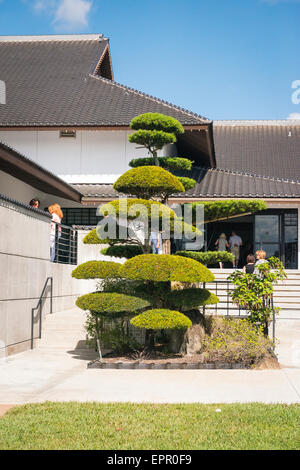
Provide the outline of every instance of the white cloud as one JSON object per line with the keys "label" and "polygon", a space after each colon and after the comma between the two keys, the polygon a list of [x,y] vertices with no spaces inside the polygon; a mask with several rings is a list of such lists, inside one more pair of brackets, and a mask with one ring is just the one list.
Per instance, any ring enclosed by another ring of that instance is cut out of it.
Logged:
{"label": "white cloud", "polygon": [[286,118],[289,119],[293,120],[297,120],[299,119],[300,121],[300,113],[292,113]]}
{"label": "white cloud", "polygon": [[75,29],[79,27],[88,27],[88,15],[90,11],[92,5],[92,1],[84,0],[60,0],[59,4],[55,14],[54,23],[61,27],[65,27],[68,29]]}
{"label": "white cloud", "polygon": [[61,30],[65,29],[66,30],[73,31],[77,29],[88,27],[88,16],[92,6],[93,0],[34,0],[31,4],[35,13],[38,14],[45,14],[52,18],[52,23],[56,29]]}

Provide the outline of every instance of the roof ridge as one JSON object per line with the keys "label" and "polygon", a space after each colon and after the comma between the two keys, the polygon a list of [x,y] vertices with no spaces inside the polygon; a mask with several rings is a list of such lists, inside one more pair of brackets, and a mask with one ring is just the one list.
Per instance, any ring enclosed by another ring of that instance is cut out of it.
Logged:
{"label": "roof ridge", "polygon": [[127,91],[129,91],[152,100],[158,103],[162,103],[167,106],[185,113],[192,117],[195,117],[204,121],[203,124],[207,124],[212,123],[212,121],[205,117],[191,111],[169,102],[161,99],[154,96],[128,86],[120,83],[113,80],[110,80],[100,76],[97,76],[93,74],[89,74],[90,77],[96,79],[101,80],[108,83],[119,87]]}
{"label": "roof ridge", "polygon": [[46,35],[20,35],[10,36],[0,35],[0,42],[4,43],[17,42],[23,43],[28,42],[47,42],[51,41],[55,42],[66,41],[91,41],[104,40],[108,40],[108,38],[103,37],[103,34],[96,34],[90,33],[92,34],[66,34],[58,35],[60,34]]}
{"label": "roof ridge", "polygon": [[251,119],[241,120],[233,120],[227,119],[229,120],[213,120],[213,124],[217,126],[222,125],[242,125],[240,126],[247,125],[257,125],[255,124],[266,125],[299,125],[300,127],[300,119],[273,119],[275,120],[269,119],[262,120],[257,119],[249,120]]}
{"label": "roof ridge", "polygon": [[290,183],[293,184],[300,184],[300,181],[296,180],[292,180],[287,178],[283,178],[267,176],[257,174],[253,173],[249,173],[240,171],[221,169],[222,168],[201,167],[193,167],[202,170],[212,171],[216,171],[222,173],[234,174],[235,175],[252,177],[264,179],[269,181]]}

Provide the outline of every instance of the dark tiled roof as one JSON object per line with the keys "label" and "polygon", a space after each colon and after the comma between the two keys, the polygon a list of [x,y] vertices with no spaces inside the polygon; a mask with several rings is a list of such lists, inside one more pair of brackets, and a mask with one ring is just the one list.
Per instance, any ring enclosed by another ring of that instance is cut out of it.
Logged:
{"label": "dark tiled roof", "polygon": [[300,120],[288,120],[284,121],[214,121],[213,128],[216,162],[217,168],[266,176],[289,179],[296,181],[300,181]]}
{"label": "dark tiled roof", "polygon": [[[218,169],[194,168],[191,173],[185,175],[197,180],[197,184],[194,188],[185,193],[173,195],[174,197],[187,198],[300,198],[300,183],[292,182],[288,180],[279,179],[268,177],[262,177],[243,173],[233,172]],[[112,185],[94,184],[77,184],[72,186],[80,191],[86,198],[115,198],[121,195],[113,189]]]}
{"label": "dark tiled roof", "polygon": [[[70,40],[55,37],[51,40],[0,40],[0,79],[6,83],[7,91],[7,105],[0,105],[0,126],[128,126],[133,117],[144,112],[158,112],[173,116],[185,125],[197,125],[210,122],[209,120],[191,112],[122,85],[101,76],[101,67],[95,71],[103,54],[107,52],[108,40],[101,37],[88,39],[81,38]],[[106,75],[109,61],[105,59]]]}

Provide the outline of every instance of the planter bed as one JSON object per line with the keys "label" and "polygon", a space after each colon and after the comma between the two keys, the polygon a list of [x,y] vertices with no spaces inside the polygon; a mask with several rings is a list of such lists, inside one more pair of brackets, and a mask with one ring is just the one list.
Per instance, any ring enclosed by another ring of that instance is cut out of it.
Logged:
{"label": "planter bed", "polygon": [[217,362],[213,363],[207,363],[196,361],[191,361],[187,362],[183,360],[181,361],[172,362],[167,360],[165,361],[160,360],[158,361],[153,360],[145,361],[109,361],[103,360],[102,363],[99,359],[88,363],[88,368],[107,369],[122,369],[141,370],[145,369],[150,370],[175,370],[182,369],[180,370],[205,369],[249,369],[250,367],[244,364],[236,363],[221,363]]}

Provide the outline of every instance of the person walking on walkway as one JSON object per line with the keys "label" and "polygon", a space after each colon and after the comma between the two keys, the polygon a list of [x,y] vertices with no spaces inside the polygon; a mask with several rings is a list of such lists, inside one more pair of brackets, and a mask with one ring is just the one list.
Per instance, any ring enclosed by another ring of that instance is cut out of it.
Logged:
{"label": "person walking on walkway", "polygon": [[[226,252],[227,250],[228,243],[227,240],[225,233],[221,233],[219,237],[215,243],[216,248],[217,246],[217,251],[220,252]],[[219,262],[220,269],[223,269],[224,265],[223,262]]]}
{"label": "person walking on walkway", "polygon": [[229,240],[228,247],[229,247],[231,252],[234,256],[233,267],[234,269],[238,267],[239,260],[240,256],[240,248],[243,244],[241,237],[237,235],[235,231],[232,231],[232,234]]}

